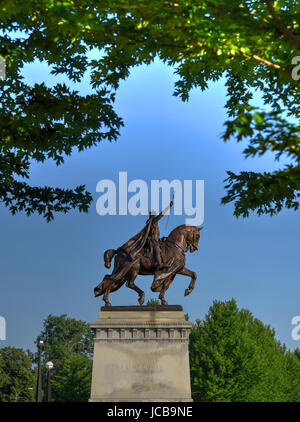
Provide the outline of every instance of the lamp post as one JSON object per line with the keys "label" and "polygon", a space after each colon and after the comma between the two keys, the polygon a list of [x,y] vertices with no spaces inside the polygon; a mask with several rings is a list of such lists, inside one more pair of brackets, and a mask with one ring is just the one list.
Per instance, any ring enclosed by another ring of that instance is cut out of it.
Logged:
{"label": "lamp post", "polygon": [[46,367],[48,372],[47,381],[47,402],[51,402],[51,370],[53,367],[54,366],[52,362],[50,361],[46,363]]}
{"label": "lamp post", "polygon": [[38,347],[38,373],[37,378],[36,397],[36,402],[41,402],[42,400],[42,374],[41,370],[42,352],[42,348],[44,343],[43,340],[39,340]]}

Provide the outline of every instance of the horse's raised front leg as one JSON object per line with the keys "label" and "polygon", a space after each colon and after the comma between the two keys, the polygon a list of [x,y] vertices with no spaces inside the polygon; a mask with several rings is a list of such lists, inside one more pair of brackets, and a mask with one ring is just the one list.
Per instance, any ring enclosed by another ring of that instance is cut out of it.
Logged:
{"label": "horse's raised front leg", "polygon": [[145,296],[144,291],[142,291],[139,287],[134,284],[134,282],[138,274],[139,270],[139,268],[137,268],[133,267],[132,271],[128,274],[126,285],[126,287],[127,287],[137,292],[139,296],[138,303],[139,301],[140,306],[142,306],[144,302]]}
{"label": "horse's raised front leg", "polygon": [[185,290],[185,294],[183,295],[187,296],[188,295],[193,291],[197,277],[196,273],[184,267],[181,271],[177,272],[179,273],[177,274],[186,275],[190,277],[191,277],[191,281],[188,288]]}

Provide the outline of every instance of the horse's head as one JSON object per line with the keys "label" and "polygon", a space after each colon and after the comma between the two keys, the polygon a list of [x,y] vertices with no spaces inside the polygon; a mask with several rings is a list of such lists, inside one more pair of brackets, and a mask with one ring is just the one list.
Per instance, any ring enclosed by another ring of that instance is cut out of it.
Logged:
{"label": "horse's head", "polygon": [[199,227],[193,226],[191,226],[187,228],[186,239],[186,251],[190,251],[192,253],[198,250],[198,245],[200,237],[200,231],[201,231],[203,227],[197,228]]}
{"label": "horse's head", "polygon": [[175,228],[169,235],[167,239],[171,242],[174,243],[184,251],[186,252],[190,251],[192,253],[198,249],[198,245],[200,237],[200,232],[203,227],[190,226],[185,224]]}

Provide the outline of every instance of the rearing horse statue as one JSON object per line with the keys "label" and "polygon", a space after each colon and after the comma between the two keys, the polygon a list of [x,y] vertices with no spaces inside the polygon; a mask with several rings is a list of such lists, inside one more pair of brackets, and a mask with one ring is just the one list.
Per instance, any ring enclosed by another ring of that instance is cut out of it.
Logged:
{"label": "rearing horse statue", "polygon": [[185,296],[189,295],[194,288],[197,276],[196,273],[190,270],[185,267],[185,253],[189,251],[192,253],[198,249],[201,228],[195,226],[183,225],[176,227],[166,238],[160,239],[160,249],[164,264],[162,269],[161,265],[158,266],[153,251],[147,246],[147,242],[153,221],[157,221],[163,215],[163,211],[159,216],[150,217],[144,229],[117,250],[111,249],[107,250],[104,254],[105,267],[110,268],[112,260],[114,256],[114,267],[111,275],[105,275],[102,282],[94,289],[95,297],[102,295],[106,306],[110,306],[109,298],[109,294],[119,289],[126,282],[127,287],[137,292],[139,296],[138,302],[142,306],[144,302],[144,292],[135,283],[136,275],[154,275],[154,279],[151,287],[152,292],[160,292],[159,297],[162,305],[167,305],[164,295],[177,274],[189,276],[191,279],[189,286],[185,291]]}

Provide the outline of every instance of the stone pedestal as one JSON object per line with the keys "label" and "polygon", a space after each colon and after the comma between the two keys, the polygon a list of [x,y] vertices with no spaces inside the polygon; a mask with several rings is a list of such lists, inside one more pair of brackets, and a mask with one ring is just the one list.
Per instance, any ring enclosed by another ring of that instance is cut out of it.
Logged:
{"label": "stone pedestal", "polygon": [[98,321],[89,325],[95,332],[92,383],[90,402],[123,402],[138,401],[187,402],[191,401],[190,376],[188,345],[189,334],[193,324],[186,321],[181,306],[145,306],[103,307],[100,312]]}

